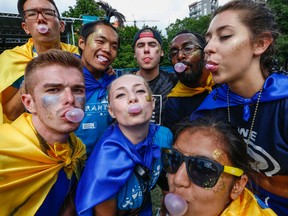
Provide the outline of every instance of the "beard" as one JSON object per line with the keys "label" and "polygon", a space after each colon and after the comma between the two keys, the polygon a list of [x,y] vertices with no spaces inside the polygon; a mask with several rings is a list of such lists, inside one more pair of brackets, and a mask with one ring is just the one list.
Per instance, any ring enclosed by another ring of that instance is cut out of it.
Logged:
{"label": "beard", "polygon": [[189,64],[188,62],[187,66],[189,66],[189,70],[185,71],[182,73],[177,73],[179,80],[182,83],[186,86],[190,87],[194,87],[197,86],[202,75],[203,67],[204,66],[203,61],[202,61],[197,64]]}

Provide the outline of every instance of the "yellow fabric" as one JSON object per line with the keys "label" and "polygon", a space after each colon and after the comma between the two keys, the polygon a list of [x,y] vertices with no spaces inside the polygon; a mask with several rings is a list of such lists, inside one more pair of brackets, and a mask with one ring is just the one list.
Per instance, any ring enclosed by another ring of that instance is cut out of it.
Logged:
{"label": "yellow fabric", "polygon": [[253,193],[246,188],[245,188],[244,192],[241,194],[239,198],[231,202],[231,204],[224,210],[220,216],[277,216],[277,215],[272,209],[268,208],[261,208],[258,203]]}
{"label": "yellow fabric", "polygon": [[205,91],[209,91],[210,92],[212,91],[212,87],[214,84],[214,82],[212,78],[212,75],[210,74],[207,79],[206,84],[206,86],[204,87],[191,88],[186,86],[182,83],[179,80],[175,87],[171,90],[171,93],[166,97],[191,97],[195,95],[200,94]]}
{"label": "yellow fabric", "polygon": [[[7,87],[11,86],[16,80],[24,75],[26,64],[33,59],[33,46],[34,46],[32,38],[30,38],[27,43],[21,46],[18,46],[14,48],[9,50],[5,50],[0,56],[0,94],[4,91]],[[61,42],[60,45],[61,50],[64,50],[73,53],[78,53],[78,49],[77,47],[73,45],[67,44]],[[1,94],[0,97],[0,124],[1,124],[5,123],[5,119],[3,116],[2,103],[2,99]]]}
{"label": "yellow fabric", "polygon": [[41,150],[40,143],[38,139],[34,128],[32,122],[31,114],[24,113],[11,124],[4,124],[0,125],[0,135],[1,139],[0,146],[0,211],[2,216],[11,215],[34,215],[39,208],[55,182],[58,176],[58,172],[63,168],[68,178],[71,178],[73,172],[79,180],[81,170],[86,159],[86,152],[85,145],[72,132],[70,135],[71,143],[61,144],[55,144],[54,148],[50,148],[46,154]]}

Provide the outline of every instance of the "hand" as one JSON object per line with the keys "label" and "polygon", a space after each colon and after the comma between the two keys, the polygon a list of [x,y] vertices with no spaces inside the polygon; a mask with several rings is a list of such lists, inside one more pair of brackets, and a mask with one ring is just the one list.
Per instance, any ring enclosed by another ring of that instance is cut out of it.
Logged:
{"label": "hand", "polygon": [[116,74],[116,73],[112,66],[109,66],[106,72],[109,76],[117,75]]}

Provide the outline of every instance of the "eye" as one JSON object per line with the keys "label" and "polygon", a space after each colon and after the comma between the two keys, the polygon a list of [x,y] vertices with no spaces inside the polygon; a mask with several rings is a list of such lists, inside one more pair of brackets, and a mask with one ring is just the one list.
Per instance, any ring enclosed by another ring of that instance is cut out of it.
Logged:
{"label": "eye", "polygon": [[188,45],[184,47],[184,51],[188,51],[187,52],[191,51],[195,49],[195,45],[193,44],[189,44],[191,45]]}
{"label": "eye", "polygon": [[143,94],[141,93],[146,93],[146,90],[142,89],[138,89],[137,91],[136,89],[136,93]]}
{"label": "eye", "polygon": [[144,47],[144,43],[138,43],[136,47],[139,48],[140,48]]}
{"label": "eye", "polygon": [[98,44],[104,44],[104,41],[100,39],[95,39],[95,42]]}
{"label": "eye", "polygon": [[77,94],[83,94],[85,92],[83,88],[76,88],[72,90],[74,91],[73,92]]}
{"label": "eye", "polygon": [[222,35],[224,36],[220,36],[220,40],[226,40],[232,36],[233,35]]}
{"label": "eye", "polygon": [[118,93],[115,97],[116,99],[120,99],[124,97],[125,97],[125,93]]}
{"label": "eye", "polygon": [[45,91],[52,94],[55,94],[60,92],[60,89],[58,88],[50,88]]}
{"label": "eye", "polygon": [[157,47],[157,43],[153,42],[148,44],[150,45],[148,46],[153,47],[151,48]]}

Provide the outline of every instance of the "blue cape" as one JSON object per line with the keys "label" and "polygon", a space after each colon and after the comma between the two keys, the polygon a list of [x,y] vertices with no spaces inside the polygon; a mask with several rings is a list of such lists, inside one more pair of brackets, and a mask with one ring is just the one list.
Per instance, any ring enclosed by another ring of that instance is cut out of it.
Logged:
{"label": "blue cape", "polygon": [[132,173],[136,164],[140,164],[151,169],[153,158],[160,158],[160,148],[152,139],[160,127],[154,124],[150,123],[149,132],[147,138],[136,145],[133,145],[122,133],[117,124],[114,124],[109,127],[96,145],[88,161],[78,185],[76,197],[76,208],[79,215],[92,215],[93,207],[103,202],[116,196],[116,195],[125,184]]}
{"label": "blue cape", "polygon": [[[268,77],[265,81],[263,87],[262,94],[260,99],[260,103],[263,102],[268,102],[286,98],[288,97],[288,78],[285,74],[274,73]],[[223,84],[217,88],[212,91],[205,99],[195,112],[192,114],[191,118],[193,119],[199,115],[201,115],[201,112],[207,110],[212,110],[220,108],[224,108],[227,107],[227,94],[228,88],[227,84]],[[229,105],[232,106],[236,106],[243,105],[243,120],[248,121],[250,115],[250,111],[249,104],[256,103],[258,98],[259,92],[258,92],[250,98],[248,99],[235,94],[229,90],[229,100],[230,98]]]}

